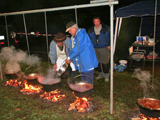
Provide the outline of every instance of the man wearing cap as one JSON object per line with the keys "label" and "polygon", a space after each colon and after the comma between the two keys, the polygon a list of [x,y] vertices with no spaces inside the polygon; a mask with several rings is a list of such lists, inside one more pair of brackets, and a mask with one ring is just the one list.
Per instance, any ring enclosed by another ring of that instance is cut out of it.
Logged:
{"label": "man wearing cap", "polygon": [[68,32],[72,35],[71,40],[71,44],[72,48],[69,54],[67,60],[66,58],[66,63],[70,63],[72,60],[74,64],[76,69],[77,70],[83,75],[87,75],[91,79],[90,83],[94,84],[93,83],[94,67],[95,69],[98,65],[98,63],[94,49],[89,37],[84,28],[80,29],[80,27],[79,29],[76,23],[71,21],[66,26],[66,32]]}
{"label": "man wearing cap", "polygon": [[99,63],[98,68],[98,77],[97,75],[96,79],[105,78],[105,82],[108,82],[109,80],[109,58],[110,42],[110,37],[109,26],[105,25],[106,24],[101,23],[101,21],[99,17],[95,17],[94,19],[93,17],[93,21],[94,25],[89,28],[88,33],[89,36],[95,49],[96,55]]}
{"label": "man wearing cap", "polygon": [[[49,57],[53,66],[54,71],[58,71],[59,69],[59,68],[63,62],[64,62],[68,55],[71,49],[70,40],[71,39],[62,33],[58,33],[51,42],[50,44],[50,48]],[[75,68],[73,63],[70,64],[70,65],[72,69],[72,71],[75,71]]]}

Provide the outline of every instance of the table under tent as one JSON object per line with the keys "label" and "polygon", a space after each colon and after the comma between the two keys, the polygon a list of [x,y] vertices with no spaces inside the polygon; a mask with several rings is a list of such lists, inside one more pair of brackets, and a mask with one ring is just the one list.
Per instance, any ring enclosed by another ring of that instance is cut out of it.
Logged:
{"label": "table under tent", "polygon": [[[158,42],[159,39],[160,41],[160,1],[157,1],[155,4],[155,0],[143,0],[145,1],[140,1],[130,5],[120,8],[116,10],[116,22],[114,44],[114,61],[117,62],[122,59],[128,59],[129,53],[129,48],[136,40],[136,36],[148,36],[152,38],[155,36],[155,42]],[[155,51],[159,53],[160,53],[160,49],[159,42],[156,47],[155,45]],[[156,11],[156,16],[155,14]]]}
{"label": "table under tent", "polygon": [[[110,81],[110,114],[113,114],[113,14],[114,10],[113,6],[119,3],[118,2],[117,0],[109,0],[111,1],[105,0],[93,0],[89,2],[91,3],[90,4],[76,5],[72,6],[60,7],[54,8],[42,9],[34,10],[24,11],[8,13],[1,13],[0,16],[4,16],[5,18],[5,22],[6,30],[8,45],[9,47],[9,35],[7,25],[7,16],[18,15],[22,15],[23,19],[25,33],[26,37],[26,41],[27,45],[28,53],[30,56],[30,49],[28,39],[27,32],[27,28],[25,16],[26,14],[39,13],[44,13],[45,29],[46,33],[46,37],[47,53],[49,52],[48,43],[48,38],[47,21],[47,17],[46,13],[51,11],[55,11],[66,10],[75,9],[75,20],[78,25],[77,13],[77,9],[81,8],[85,8],[94,7],[104,6],[108,5],[110,8],[110,32],[111,44],[110,42],[111,50],[111,55],[110,59],[111,63],[110,70],[111,68]],[[0,71],[2,74],[2,70],[0,65]],[[0,62],[1,64],[1,60]]]}

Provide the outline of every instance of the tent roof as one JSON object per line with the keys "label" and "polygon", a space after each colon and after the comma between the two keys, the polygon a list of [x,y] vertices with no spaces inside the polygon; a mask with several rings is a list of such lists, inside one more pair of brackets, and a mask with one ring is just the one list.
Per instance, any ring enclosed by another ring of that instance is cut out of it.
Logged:
{"label": "tent roof", "polygon": [[[130,5],[117,9],[116,13],[116,17],[124,17],[139,16],[153,16],[155,13],[155,0],[143,0],[145,1],[140,1]],[[157,14],[160,14],[160,1],[158,0],[157,1]]]}

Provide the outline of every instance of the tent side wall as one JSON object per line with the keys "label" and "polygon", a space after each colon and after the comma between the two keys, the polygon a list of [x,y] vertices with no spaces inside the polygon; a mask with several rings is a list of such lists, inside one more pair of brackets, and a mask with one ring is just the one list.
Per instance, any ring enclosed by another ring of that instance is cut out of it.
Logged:
{"label": "tent side wall", "polygon": [[132,17],[130,18],[123,18],[122,21],[121,29],[119,35],[117,39],[116,47],[115,50],[114,61],[117,62],[122,59],[128,59],[129,52],[128,48],[129,50],[129,46],[133,45],[132,44],[136,39],[135,35],[136,36],[138,36],[140,27],[141,19],[140,17]]}

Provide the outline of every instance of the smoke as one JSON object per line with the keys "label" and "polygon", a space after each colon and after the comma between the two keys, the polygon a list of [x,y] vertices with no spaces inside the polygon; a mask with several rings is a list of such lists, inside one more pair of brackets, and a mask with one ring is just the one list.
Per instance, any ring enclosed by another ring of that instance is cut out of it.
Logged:
{"label": "smoke", "polygon": [[132,77],[134,77],[138,79],[139,81],[140,79],[140,85],[143,89],[144,96],[145,95],[149,94],[148,93],[148,90],[151,86],[150,87],[149,83],[151,79],[151,75],[149,71],[142,71],[140,70],[142,69],[138,68],[136,69],[135,69]]}
{"label": "smoke", "polygon": [[73,90],[76,91],[81,92],[85,92],[90,90],[93,89],[93,85],[89,83],[80,84],[82,83],[71,84],[68,82],[69,87]]}
{"label": "smoke", "polygon": [[[20,63],[24,63],[31,66],[31,65],[38,64],[40,63],[40,59],[36,56],[30,55],[30,56],[25,52],[21,50],[16,50],[15,47],[11,46],[12,47],[6,47],[2,48],[0,55],[0,57],[2,60],[6,60],[7,61],[6,68],[8,70],[13,70],[17,71],[17,69],[20,70],[20,66],[17,65]],[[18,68],[15,68],[16,67]]]}
{"label": "smoke", "polygon": [[42,84],[47,84],[51,85],[52,84],[58,83],[62,80],[61,79],[56,77],[56,73],[57,72],[53,71],[54,70],[50,68],[49,70],[48,68],[47,75],[46,76],[40,75],[38,77],[38,82]]}
{"label": "smoke", "polygon": [[20,71],[21,70],[20,66],[17,62],[13,62],[9,61],[10,62],[7,62],[5,70],[7,73],[12,73],[10,74],[15,73],[16,73]]}

